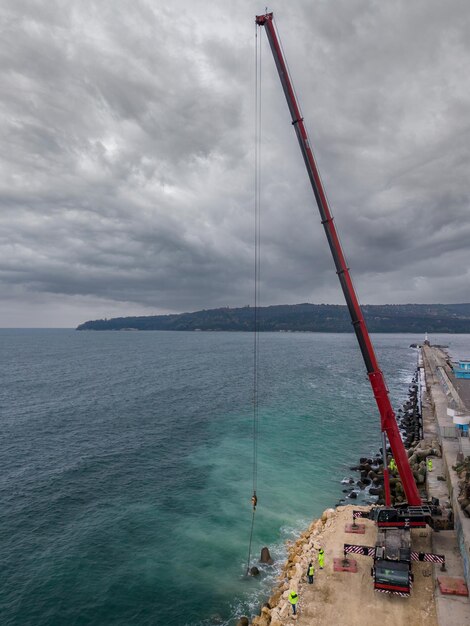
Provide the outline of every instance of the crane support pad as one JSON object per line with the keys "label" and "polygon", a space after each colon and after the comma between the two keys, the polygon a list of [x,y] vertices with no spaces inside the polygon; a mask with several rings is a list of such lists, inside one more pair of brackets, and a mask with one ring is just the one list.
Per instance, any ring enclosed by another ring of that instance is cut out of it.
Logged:
{"label": "crane support pad", "polygon": [[361,534],[365,534],[365,524],[357,524],[347,523],[344,530],[346,533]]}
{"label": "crane support pad", "polygon": [[334,558],[334,565],[333,570],[336,572],[342,572],[357,573],[357,561],[354,559]]}
{"label": "crane support pad", "polygon": [[464,579],[459,577],[439,576],[438,575],[437,580],[439,587],[440,592],[444,595],[450,595],[469,596],[468,589]]}

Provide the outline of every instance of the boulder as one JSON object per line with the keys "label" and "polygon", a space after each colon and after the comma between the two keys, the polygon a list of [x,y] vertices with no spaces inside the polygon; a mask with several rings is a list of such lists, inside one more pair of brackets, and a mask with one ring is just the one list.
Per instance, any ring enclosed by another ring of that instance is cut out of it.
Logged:
{"label": "boulder", "polygon": [[321,518],[323,522],[335,516],[335,510],[332,508],[327,508],[323,513]]}
{"label": "boulder", "polygon": [[261,551],[260,561],[261,563],[265,563],[271,565],[275,562],[274,561],[271,557],[268,547],[263,547]]}
{"label": "boulder", "polygon": [[268,601],[270,606],[272,607],[277,606],[282,595],[282,590],[278,589],[271,595]]}
{"label": "boulder", "polygon": [[237,623],[237,626],[249,626],[249,620],[247,617],[244,616],[240,618],[239,619]]}
{"label": "boulder", "polygon": [[255,566],[252,566],[249,571],[250,571],[250,575],[256,577],[254,576],[258,576],[260,573],[259,569]]}
{"label": "boulder", "polygon": [[420,461],[423,459],[424,459],[432,454],[432,448],[420,449],[416,448],[415,453]]}

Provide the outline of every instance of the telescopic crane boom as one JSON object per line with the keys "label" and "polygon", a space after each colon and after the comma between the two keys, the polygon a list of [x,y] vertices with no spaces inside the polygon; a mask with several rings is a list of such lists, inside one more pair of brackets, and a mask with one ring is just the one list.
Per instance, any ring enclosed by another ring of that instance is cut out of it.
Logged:
{"label": "telescopic crane boom", "polygon": [[[326,196],[309,142],[308,137],[293,88],[273,21],[273,13],[256,16],[256,24],[265,28],[292,119],[293,124],[305,163],[337,272],[371,385],[381,418],[381,430],[388,438],[398,469],[408,503],[416,506],[422,503],[408,460],[391,404],[383,374],[379,367],[373,347],[355,291]],[[387,506],[391,503],[387,479],[387,466],[385,436],[383,448],[385,486]]]}

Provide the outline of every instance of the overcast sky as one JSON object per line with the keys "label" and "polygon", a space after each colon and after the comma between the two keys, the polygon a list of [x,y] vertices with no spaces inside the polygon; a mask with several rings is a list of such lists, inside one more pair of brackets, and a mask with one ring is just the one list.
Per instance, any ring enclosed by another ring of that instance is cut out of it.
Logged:
{"label": "overcast sky", "polygon": [[[212,0],[3,0],[0,5],[0,143],[0,326],[72,326],[89,319],[126,315],[177,312],[253,303],[255,14],[264,12],[265,4],[246,0],[219,3]],[[466,0],[293,0],[272,4],[289,66],[360,300],[364,303],[470,302],[470,3]],[[262,190],[261,303],[344,303],[266,37],[262,30]]]}

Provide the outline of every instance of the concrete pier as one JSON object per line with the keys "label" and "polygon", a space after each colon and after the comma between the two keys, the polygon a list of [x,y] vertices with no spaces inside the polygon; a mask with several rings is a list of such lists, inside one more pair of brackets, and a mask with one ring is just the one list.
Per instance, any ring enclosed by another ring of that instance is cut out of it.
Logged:
{"label": "concrete pier", "polygon": [[[445,593],[454,590],[453,585],[464,580],[470,589],[470,523],[458,501],[458,477],[454,467],[459,456],[470,456],[470,440],[458,438],[452,417],[447,414],[448,407],[464,409],[466,397],[459,385],[455,383],[447,354],[438,348],[427,345],[421,349],[419,363],[420,375],[417,379],[418,403],[424,420],[417,436],[425,441],[415,442],[426,454],[432,454],[432,470],[426,473],[427,498],[438,498],[443,510],[442,518],[436,519],[442,529],[451,526],[448,521],[454,519],[454,530],[411,529],[413,550],[420,552],[432,552],[446,555],[446,572],[441,571],[439,563],[425,562],[413,562],[414,581],[411,597],[405,598],[375,592],[370,574],[371,562],[367,557],[350,559],[350,567],[345,568],[343,559],[344,543],[355,543],[366,546],[376,545],[377,529],[374,522],[365,520],[362,525],[364,534],[354,535],[348,531],[355,506],[342,506],[325,511],[320,520],[314,520],[307,530],[289,547],[288,558],[268,603],[252,621],[252,626],[328,626],[335,624],[362,626],[365,622],[387,626],[470,626],[470,599],[466,596]],[[288,598],[291,588],[299,594],[297,613],[294,617]],[[316,567],[313,585],[307,582],[306,574],[309,562]],[[321,546],[325,551],[325,567],[321,570],[317,567],[318,551]],[[442,452],[439,458],[438,441]],[[417,447],[409,451],[414,453]]]}
{"label": "concrete pier", "polygon": [[[465,514],[457,500],[458,494],[458,476],[454,469],[458,459],[470,455],[470,441],[468,437],[459,437],[452,419],[447,413],[447,408],[456,408],[460,410],[470,409],[465,403],[470,396],[470,380],[468,388],[463,391],[461,384],[456,384],[452,369],[448,362],[448,356],[442,349],[425,344],[421,349],[421,361],[424,373],[425,386],[422,399],[423,431],[424,439],[438,438],[441,445],[442,459],[433,458],[433,471],[427,474],[427,491],[429,498],[434,497],[439,498],[441,504],[450,502],[454,517],[454,530],[447,530],[433,533],[433,552],[445,554],[446,558],[447,572],[441,574],[455,578],[463,578],[470,590],[470,519]],[[470,601],[468,597],[452,595],[444,595],[439,588],[438,581],[440,573],[436,572],[435,595],[439,626],[455,626],[470,625]]]}

